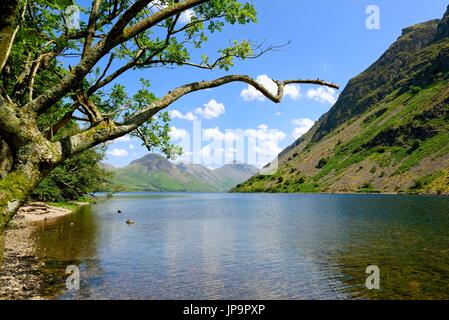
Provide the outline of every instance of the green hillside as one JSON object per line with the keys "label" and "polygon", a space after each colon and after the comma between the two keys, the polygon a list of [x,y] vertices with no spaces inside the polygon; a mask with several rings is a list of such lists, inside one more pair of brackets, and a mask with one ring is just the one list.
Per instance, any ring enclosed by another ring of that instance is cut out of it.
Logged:
{"label": "green hillside", "polygon": [[402,35],[381,58],[364,72],[350,81],[331,110],[321,118],[309,132],[279,155],[279,168],[274,175],[256,176],[232,190],[238,192],[372,192],[449,193],[449,9],[442,20],[434,20],[405,29]]}
{"label": "green hillside", "polygon": [[123,168],[108,169],[114,171],[114,177],[112,178],[110,188],[123,191],[177,191],[200,192],[215,192],[226,191],[257,173],[257,168],[244,164],[229,164],[213,171],[201,165],[193,164],[176,164],[172,163],[162,156],[154,154],[150,154],[142,158],[134,161],[129,165]]}

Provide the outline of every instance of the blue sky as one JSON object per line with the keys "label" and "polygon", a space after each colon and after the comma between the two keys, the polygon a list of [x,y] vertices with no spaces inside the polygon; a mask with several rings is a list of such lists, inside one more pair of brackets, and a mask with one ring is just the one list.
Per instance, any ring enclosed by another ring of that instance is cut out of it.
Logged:
{"label": "blue sky", "polygon": [[[246,39],[276,45],[292,42],[278,52],[270,52],[256,60],[240,61],[229,73],[247,74],[254,77],[265,75],[278,79],[319,78],[338,83],[343,88],[349,80],[371,65],[400,35],[404,27],[436,18],[441,18],[448,5],[447,0],[381,0],[369,1],[341,0],[337,1],[323,0],[254,0],[258,15],[258,23],[245,26],[229,26],[220,34],[215,34],[202,52],[214,57],[214,52],[234,39]],[[221,136],[226,140],[225,130],[241,129],[243,133],[255,136],[261,131],[271,130],[277,142],[266,144],[261,161],[269,161],[280,150],[290,144],[324,113],[330,108],[340,92],[330,92],[310,86],[291,87],[282,104],[275,104],[267,100],[262,100],[245,84],[232,84],[186,96],[168,108],[172,115],[199,119],[205,141],[200,142],[205,152],[221,147],[211,144],[211,138]],[[174,87],[194,81],[219,77],[228,73],[221,71],[207,71],[184,67],[175,69],[155,69],[140,71],[131,71],[116,81],[126,86],[129,92],[135,92],[139,86],[139,78],[143,77],[151,81],[153,92],[160,97]],[[110,144],[106,161],[116,166],[123,166],[149,152],[137,140],[124,138]],[[173,131],[173,141],[192,147],[192,143],[181,139],[187,135],[191,137],[194,124],[191,120],[176,118],[172,120]],[[375,4],[380,10],[380,30],[368,30],[364,24],[368,16],[365,11],[367,6]],[[180,160],[193,160],[189,150]],[[235,151],[236,147],[224,144],[221,149]],[[220,166],[216,160],[204,164],[212,167]],[[242,160],[254,163],[247,156]],[[250,146],[244,145],[246,151]]]}

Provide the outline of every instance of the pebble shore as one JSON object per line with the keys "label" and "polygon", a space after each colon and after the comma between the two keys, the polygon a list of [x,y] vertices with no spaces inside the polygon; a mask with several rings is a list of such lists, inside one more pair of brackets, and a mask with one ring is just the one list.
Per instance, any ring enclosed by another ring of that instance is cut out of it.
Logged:
{"label": "pebble shore", "polygon": [[5,232],[1,240],[0,249],[0,300],[38,300],[47,298],[44,294],[47,284],[52,282],[51,276],[39,270],[44,264],[35,253],[35,239],[34,232],[37,228],[37,224],[42,221],[54,219],[71,213],[72,211],[68,209],[49,206],[45,205],[48,209],[44,212],[38,210],[32,213],[28,213],[26,209],[36,205],[42,206],[44,204],[33,204],[24,208],[26,210],[20,210]]}

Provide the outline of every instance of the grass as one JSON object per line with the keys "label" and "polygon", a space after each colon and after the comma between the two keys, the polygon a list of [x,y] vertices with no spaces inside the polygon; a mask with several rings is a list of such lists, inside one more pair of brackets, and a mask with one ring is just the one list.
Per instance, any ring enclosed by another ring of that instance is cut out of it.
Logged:
{"label": "grass", "polygon": [[72,202],[49,202],[48,205],[61,208],[67,209],[73,211],[79,208],[80,205],[76,203]]}
{"label": "grass", "polygon": [[71,201],[50,202],[46,204],[53,206],[66,209],[74,211],[78,209],[80,207],[80,203],[88,203],[93,204],[97,203],[97,200],[90,196],[86,195],[84,195],[79,198],[79,199]]}
{"label": "grass", "polygon": [[414,166],[420,163],[423,159],[432,155],[436,153],[443,148],[445,148],[449,142],[449,132],[438,135],[422,143],[421,147],[409,156],[395,172],[395,174],[400,174],[405,172],[409,170]]}
{"label": "grass", "polygon": [[[338,182],[352,172],[354,167],[361,164],[354,181],[360,181],[362,185],[350,187],[353,192],[375,193],[386,191],[402,190],[403,186],[414,184],[413,192],[449,192],[449,170],[441,159],[449,154],[449,113],[443,116],[436,113],[423,112],[434,110],[438,106],[448,109],[449,86],[447,70],[434,75],[433,64],[439,66],[449,56],[449,41],[442,41],[421,49],[416,52],[402,51],[397,54],[408,59],[407,65],[396,73],[393,80],[385,84],[380,84],[344,110],[347,121],[334,128],[318,141],[308,142],[307,138],[294,151],[293,158],[282,165],[273,177],[252,179],[240,186],[237,190],[253,191],[268,190],[275,192],[314,192],[332,189],[333,184],[344,189]],[[363,86],[372,78],[383,73],[389,75],[389,69],[378,64],[375,69],[367,70],[356,78],[352,85],[357,85],[361,78]],[[388,185],[389,190],[378,190],[371,183],[378,185]],[[413,41],[412,31],[400,41]],[[424,159],[432,160],[432,167],[426,166]],[[357,108],[364,108],[363,112],[359,115]],[[374,101],[370,106],[364,103],[368,101]],[[299,176],[304,180],[297,184]],[[299,170],[291,171],[292,165]],[[340,123],[336,117],[335,126]],[[429,174],[431,167],[435,172]],[[352,116],[346,117],[352,111]]]}
{"label": "grass", "polygon": [[[359,134],[347,141],[339,140],[334,149],[332,154],[314,165],[319,171],[312,176],[307,177],[303,184],[291,183],[283,184],[298,177],[297,172],[292,173],[289,167],[281,167],[273,177],[253,179],[242,184],[238,190],[252,191],[291,192],[319,192],[322,188],[328,174],[344,175],[348,167],[370,159],[381,168],[396,167],[394,175],[404,174],[428,156],[434,159],[449,153],[449,122],[445,119],[437,118],[426,122],[416,120],[416,116],[425,110],[441,102],[449,93],[449,86],[444,82],[438,82],[426,88],[414,89],[413,92],[408,92],[398,95],[398,91],[394,92],[367,112],[357,117],[364,124]],[[406,127],[418,127],[425,124],[433,126],[441,132],[426,140],[413,140],[404,135],[397,137],[398,141],[403,141],[404,145],[378,146],[369,149],[363,146],[371,141],[381,132],[393,128]],[[378,193],[382,190],[361,187],[355,192],[372,193]],[[347,122],[328,135],[327,139],[348,127]],[[321,143],[317,142],[310,146],[310,152],[320,152]],[[296,154],[295,161],[301,161],[300,156]],[[381,178],[389,179],[385,174]],[[363,119],[370,119],[364,123]]]}

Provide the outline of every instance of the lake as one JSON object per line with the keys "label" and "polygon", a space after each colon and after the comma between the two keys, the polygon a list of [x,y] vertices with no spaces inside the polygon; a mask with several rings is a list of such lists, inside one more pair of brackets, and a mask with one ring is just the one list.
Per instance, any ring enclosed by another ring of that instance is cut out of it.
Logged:
{"label": "lake", "polygon": [[[61,299],[449,299],[449,197],[394,195],[244,194],[122,193],[107,201],[83,208],[74,214],[41,225],[36,235],[39,255],[46,261],[45,271],[58,275],[53,287],[63,290],[54,298]],[[65,290],[65,268],[69,265],[79,266],[81,278],[79,291]],[[380,272],[380,290],[366,289],[366,268],[371,265],[378,265]],[[131,225],[125,223],[129,218],[136,222]]]}

